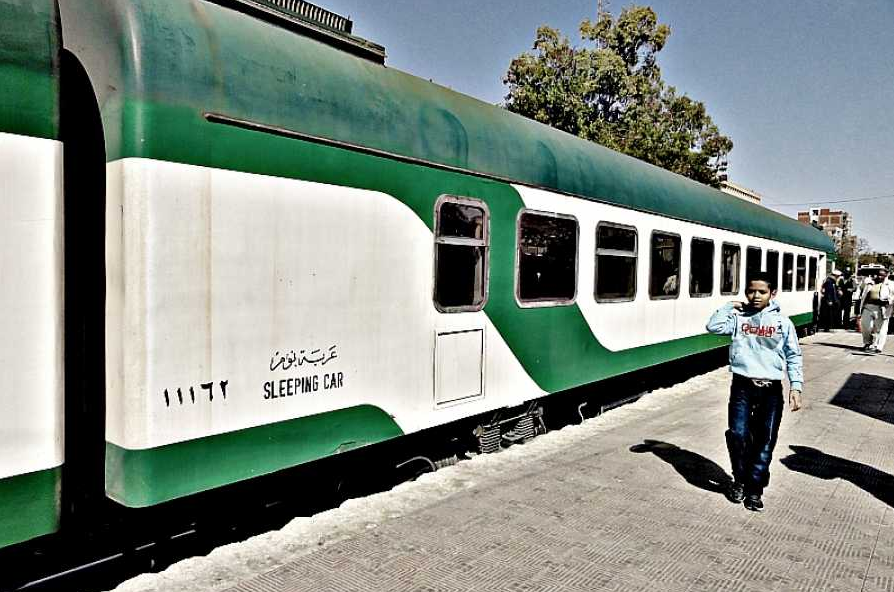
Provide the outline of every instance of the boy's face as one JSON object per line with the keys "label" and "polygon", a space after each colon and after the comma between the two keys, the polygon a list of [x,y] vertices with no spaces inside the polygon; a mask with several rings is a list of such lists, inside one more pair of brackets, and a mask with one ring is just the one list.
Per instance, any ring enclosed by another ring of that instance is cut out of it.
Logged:
{"label": "boy's face", "polygon": [[776,296],[776,290],[771,291],[767,282],[763,281],[750,281],[745,291],[745,295],[749,305],[754,310],[761,310],[768,306],[770,300]]}

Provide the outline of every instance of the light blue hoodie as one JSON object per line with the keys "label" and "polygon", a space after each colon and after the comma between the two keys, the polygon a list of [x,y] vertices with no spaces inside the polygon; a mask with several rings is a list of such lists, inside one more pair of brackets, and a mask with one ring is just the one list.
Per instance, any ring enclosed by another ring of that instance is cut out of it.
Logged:
{"label": "light blue hoodie", "polygon": [[731,372],[750,378],[761,379],[781,380],[785,367],[792,389],[801,391],[803,384],[802,357],[795,328],[790,319],[782,314],[779,305],[775,300],[771,300],[767,307],[759,312],[737,311],[731,303],[726,304],[713,314],[706,327],[710,333],[733,336],[729,352],[730,368]]}

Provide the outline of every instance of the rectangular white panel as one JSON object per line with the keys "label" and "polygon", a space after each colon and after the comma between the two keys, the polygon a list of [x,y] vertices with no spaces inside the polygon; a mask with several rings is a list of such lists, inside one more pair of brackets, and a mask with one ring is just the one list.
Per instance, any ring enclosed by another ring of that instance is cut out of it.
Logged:
{"label": "rectangular white panel", "polygon": [[63,402],[62,293],[62,144],[57,141],[0,133],[0,443],[0,479],[61,465],[63,456],[62,411]]}
{"label": "rectangular white panel", "polygon": [[483,366],[484,332],[481,328],[474,330],[436,333],[435,358],[435,401],[437,405],[483,396]]}

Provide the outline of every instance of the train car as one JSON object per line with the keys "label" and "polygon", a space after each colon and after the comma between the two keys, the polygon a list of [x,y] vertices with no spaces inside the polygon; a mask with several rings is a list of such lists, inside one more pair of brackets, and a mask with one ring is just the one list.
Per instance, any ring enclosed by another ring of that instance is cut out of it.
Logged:
{"label": "train car", "polygon": [[705,320],[722,302],[742,297],[746,270],[765,269],[779,277],[779,303],[799,327],[810,323],[817,279],[833,246],[825,234],[785,216],[385,66],[383,48],[351,35],[344,19],[294,0],[0,0],[0,230],[2,297],[0,360],[0,548],[41,536],[92,522],[103,499],[127,509],[147,508],[364,446],[472,418],[483,450],[495,449],[503,432],[493,414],[519,408],[522,427],[536,418],[531,403],[580,387],[724,346],[728,340],[705,333]]}

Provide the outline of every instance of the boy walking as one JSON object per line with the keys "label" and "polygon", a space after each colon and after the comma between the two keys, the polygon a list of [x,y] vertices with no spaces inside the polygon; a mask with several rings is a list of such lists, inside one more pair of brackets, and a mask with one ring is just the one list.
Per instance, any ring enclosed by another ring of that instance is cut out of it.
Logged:
{"label": "boy walking", "polygon": [[790,382],[789,402],[791,411],[800,410],[803,379],[801,353],[795,328],[790,319],[781,313],[779,305],[773,300],[776,295],[776,279],[760,271],[749,276],[745,292],[746,302],[731,302],[718,309],[708,321],[707,330],[712,333],[733,336],[729,352],[730,366],[733,377],[728,408],[728,428],[726,438],[731,460],[734,481],[726,495],[735,504],[743,501],[746,508],[755,512],[763,509],[762,494],[769,481],[769,467],[776,442],[784,404],[782,381],[784,365]]}

